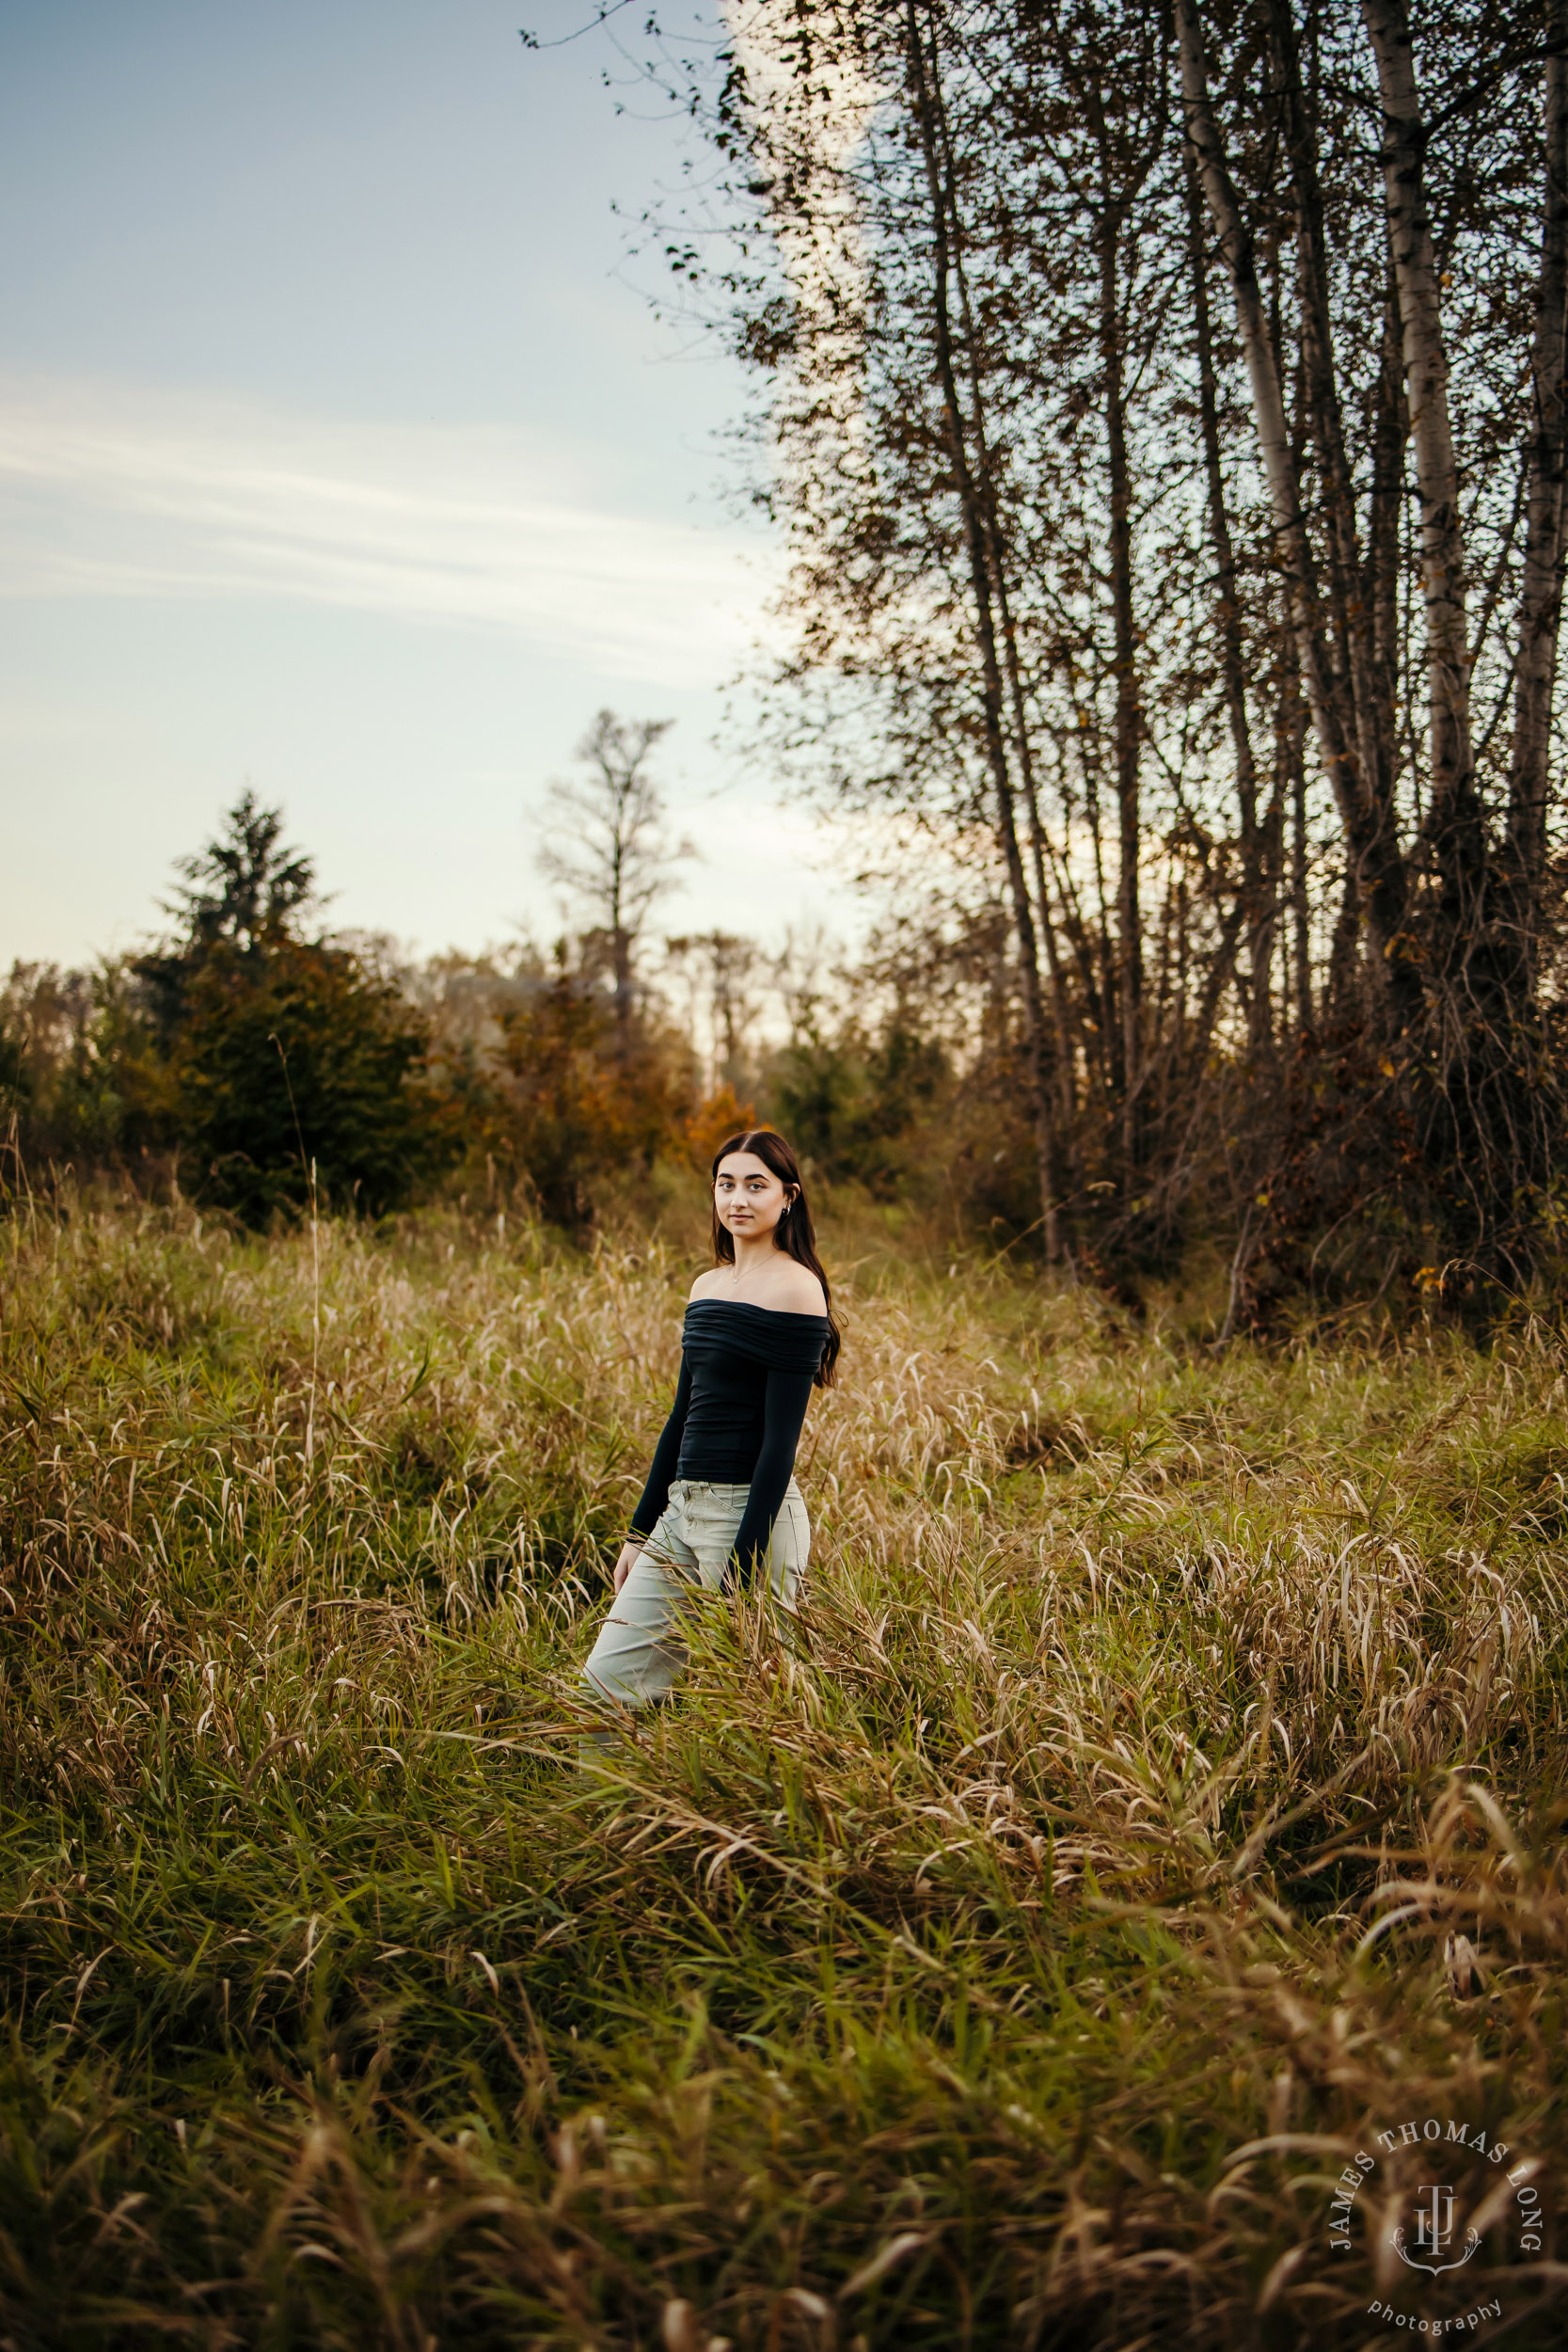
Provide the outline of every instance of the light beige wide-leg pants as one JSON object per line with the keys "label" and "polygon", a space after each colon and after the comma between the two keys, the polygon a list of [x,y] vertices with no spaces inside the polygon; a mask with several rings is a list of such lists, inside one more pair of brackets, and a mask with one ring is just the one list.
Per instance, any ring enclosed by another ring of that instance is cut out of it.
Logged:
{"label": "light beige wide-leg pants", "polygon": [[[687,1652],[676,1625],[682,1601],[698,1589],[720,1589],[750,1493],[749,1486],[677,1480],[672,1482],[665,1509],[610,1607],[583,1673],[591,1698],[636,1710],[666,1695],[684,1671]],[[767,1566],[770,1597],[786,1612],[792,1612],[809,1554],[810,1528],[803,1498],[792,1478],[775,1521]]]}

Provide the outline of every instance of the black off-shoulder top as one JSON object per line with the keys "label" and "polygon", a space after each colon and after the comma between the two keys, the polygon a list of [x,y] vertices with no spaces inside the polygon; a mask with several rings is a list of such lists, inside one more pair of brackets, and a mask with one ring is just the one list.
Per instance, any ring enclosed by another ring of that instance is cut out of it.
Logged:
{"label": "black off-shoulder top", "polygon": [[658,1443],[646,1486],[631,1522],[633,1534],[649,1535],[666,1504],[673,1477],[751,1486],[733,1550],[746,1581],[768,1549],[775,1521],[790,1479],[810,1394],[831,1331],[826,1316],[769,1310],[736,1300],[702,1299],[689,1303],[684,1322],[682,1365],[674,1404]]}

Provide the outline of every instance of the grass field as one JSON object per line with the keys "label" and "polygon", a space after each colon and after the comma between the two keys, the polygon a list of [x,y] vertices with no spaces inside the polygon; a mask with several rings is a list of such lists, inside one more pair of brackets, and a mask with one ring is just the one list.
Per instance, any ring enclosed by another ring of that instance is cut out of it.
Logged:
{"label": "grass field", "polygon": [[[1465,2340],[1560,2343],[1554,2184],[1568,2176],[1563,2013],[1568,1353],[1556,1327],[1522,1324],[1478,1349],[1439,1327],[1211,1354],[1194,1335],[981,1267],[912,1264],[846,1234],[844,1387],[815,1406],[800,1462],[816,1539],[800,1643],[743,1612],[700,1627],[686,1698],[585,1778],[575,1674],[673,1379],[687,1257],[653,1243],[576,1256],[529,1232],[431,1217],[380,1238],[344,1226],[257,1243],[177,1214],[84,1207],[1,1229],[0,1898],[6,2028],[0,2091],[0,2345],[699,2346],[1362,2345],[1413,2331],[1369,2310],[1467,2319]],[[1333,2244],[1335,2183],[1381,2130],[1432,2116],[1470,2133],[1443,2161],[1482,2231],[1468,2265],[1435,2280],[1402,2266],[1380,2226],[1433,2172],[1420,2142],[1380,2164]],[[1442,1955],[1456,1932],[1481,1952],[1480,1989],[1455,1994]],[[1545,2221],[1521,2252],[1518,2171]]]}

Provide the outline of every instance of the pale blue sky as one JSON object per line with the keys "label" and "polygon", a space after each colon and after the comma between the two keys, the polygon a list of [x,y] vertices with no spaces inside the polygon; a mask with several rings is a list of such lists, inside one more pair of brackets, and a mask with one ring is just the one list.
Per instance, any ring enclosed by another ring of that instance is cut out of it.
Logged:
{"label": "pale blue sky", "polygon": [[8,816],[0,878],[0,955],[78,960],[140,935],[178,853],[198,844],[245,783],[287,808],[293,834],[315,853],[340,924],[388,929],[426,948],[500,938],[516,916],[551,928],[551,894],[531,875],[530,814],[597,706],[678,719],[663,764],[678,823],[700,833],[708,855],[664,911],[672,929],[848,916],[816,865],[827,847],[814,825],[708,747],[727,679],[754,638],[773,550],[725,505],[718,433],[737,415],[747,389],[727,363],[655,319],[626,263],[612,200],[634,213],[676,177],[688,147],[676,122],[617,119],[599,36],[539,56],[523,51],[519,23],[549,36],[581,21],[574,0],[0,0],[0,767]]}

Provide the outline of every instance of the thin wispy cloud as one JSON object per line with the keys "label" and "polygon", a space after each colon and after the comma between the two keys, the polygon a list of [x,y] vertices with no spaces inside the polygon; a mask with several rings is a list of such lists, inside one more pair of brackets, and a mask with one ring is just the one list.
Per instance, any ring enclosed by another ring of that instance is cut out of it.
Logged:
{"label": "thin wispy cloud", "polygon": [[686,524],[599,507],[504,429],[358,425],[138,388],[32,380],[0,380],[0,594],[8,596],[270,597],[517,633],[631,676],[699,684],[741,659],[759,633],[771,566],[767,544],[717,522]]}

